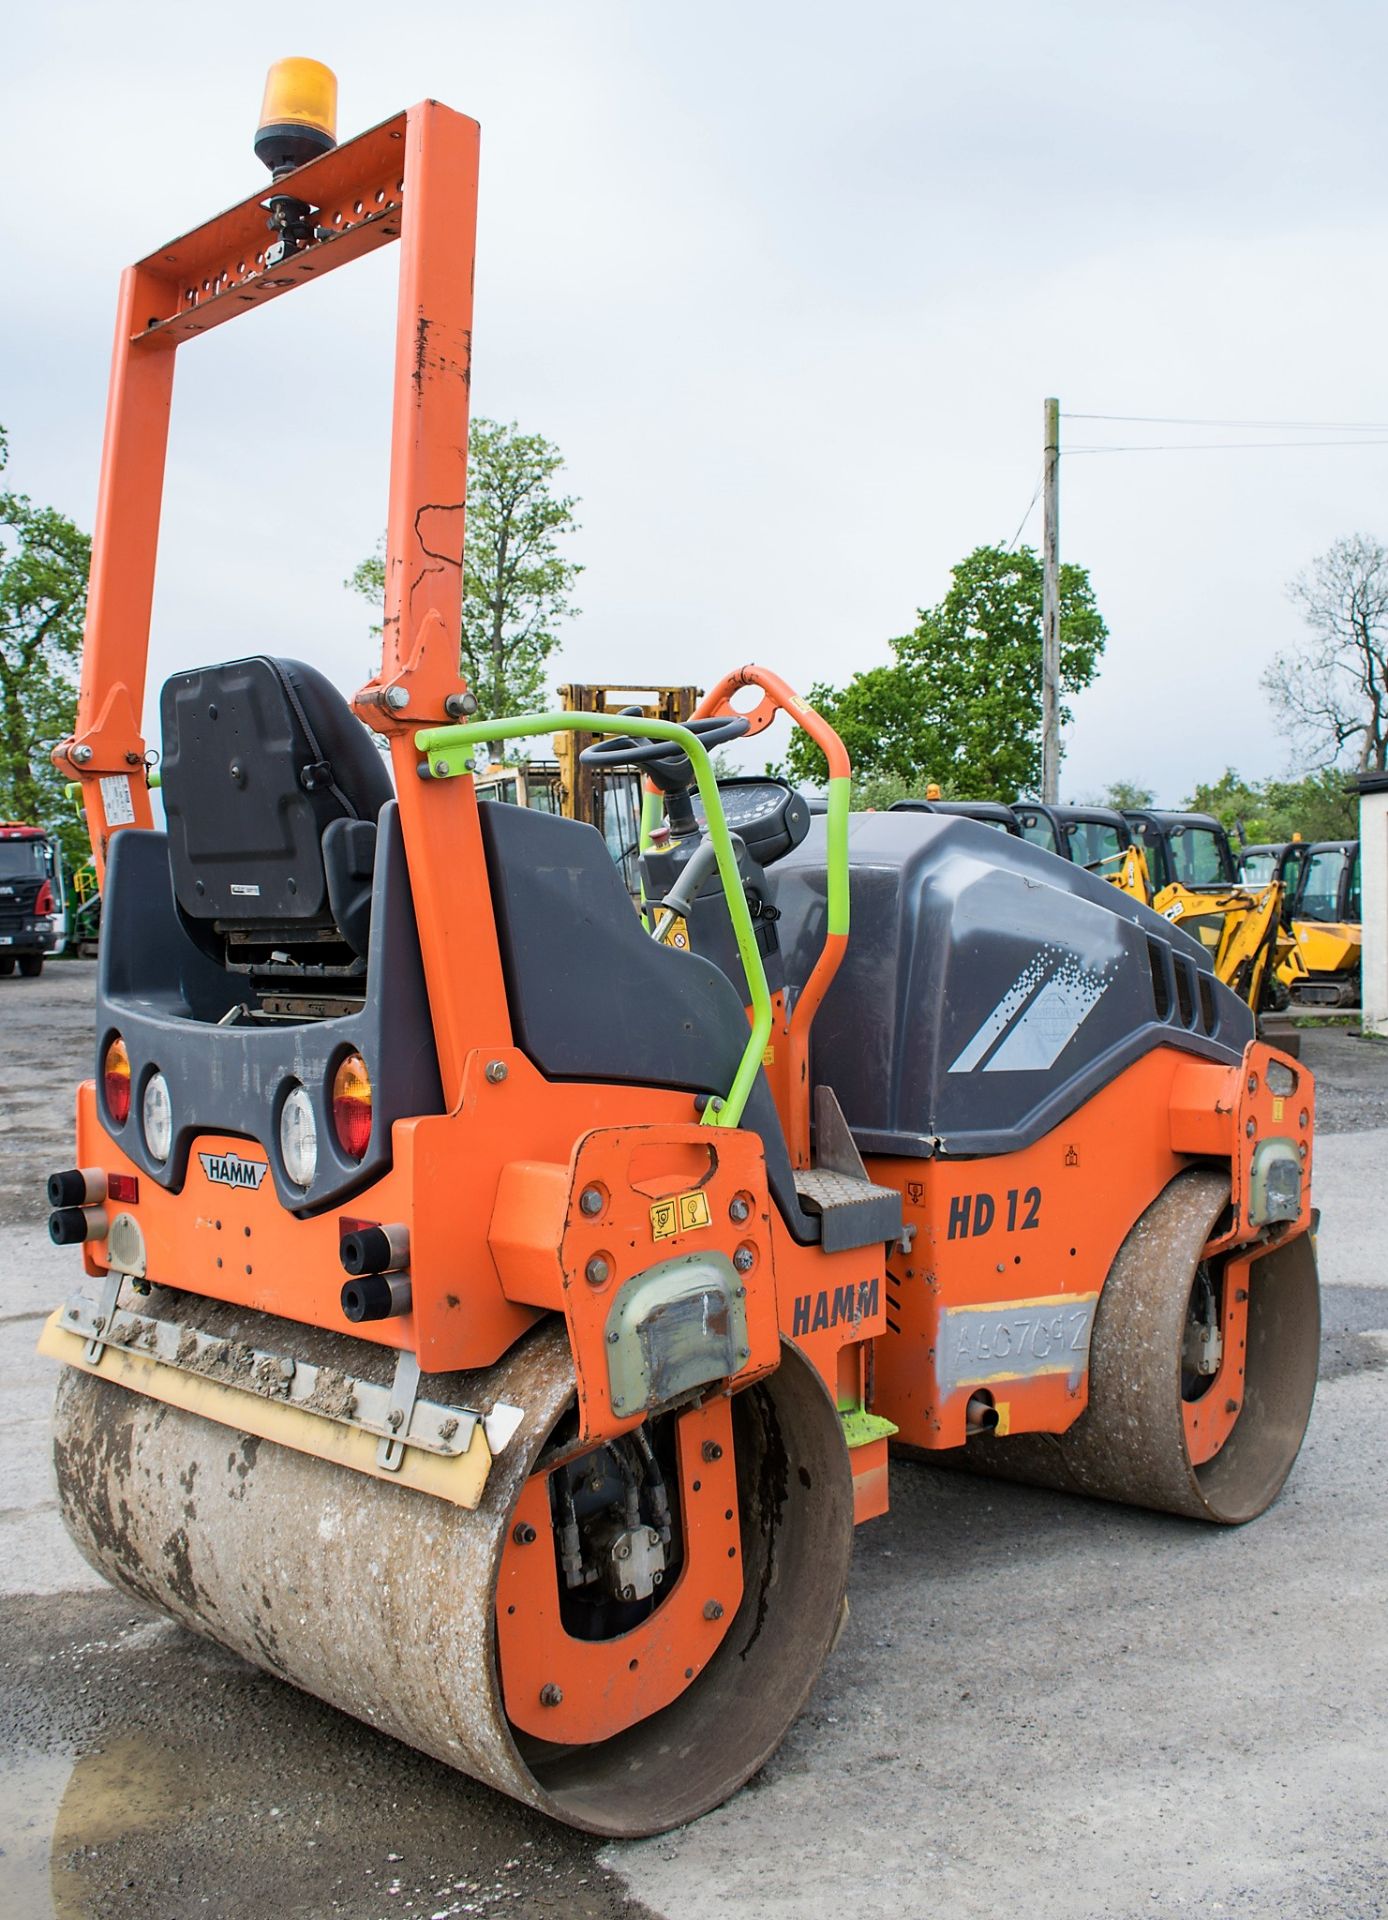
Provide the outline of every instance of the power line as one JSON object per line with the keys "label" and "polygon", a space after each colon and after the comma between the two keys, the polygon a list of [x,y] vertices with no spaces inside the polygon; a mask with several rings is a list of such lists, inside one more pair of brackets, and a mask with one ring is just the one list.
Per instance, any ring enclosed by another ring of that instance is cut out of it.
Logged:
{"label": "power line", "polygon": [[1287,420],[1228,419],[1173,416],[1141,416],[1100,413],[1067,413],[1062,418],[1074,420],[1119,422],[1133,424],[1162,424],[1267,430],[1370,432],[1388,433],[1388,423]]}
{"label": "power line", "polygon": [[1039,498],[1044,477],[1044,465],[1038,472],[1035,486],[1029,502],[1013,536],[1004,549],[1005,553],[1013,551]]}
{"label": "power line", "polygon": [[1065,455],[1152,452],[1194,452],[1236,450],[1269,450],[1281,448],[1311,448],[1364,447],[1388,445],[1388,438],[1379,439],[1328,440],[1324,441],[1298,440],[1267,442],[1229,442],[1143,443],[1123,445],[1092,445],[1070,446],[1063,450]]}

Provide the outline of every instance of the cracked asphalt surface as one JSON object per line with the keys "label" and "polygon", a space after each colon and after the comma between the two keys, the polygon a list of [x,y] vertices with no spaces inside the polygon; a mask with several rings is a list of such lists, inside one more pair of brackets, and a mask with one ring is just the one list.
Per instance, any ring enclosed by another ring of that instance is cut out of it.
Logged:
{"label": "cracked asphalt surface", "polygon": [[859,1533],[848,1627],[805,1713],[774,1760],[726,1807],[683,1831],[641,1844],[603,1847],[547,1822],[250,1667],[104,1587],[65,1541],[47,1480],[46,1437],[53,1368],[32,1353],[40,1318],[75,1283],[76,1263],[47,1242],[41,1177],[67,1159],[73,1082],[90,1068],[93,965],[52,964],[39,981],[0,980],[0,1385],[0,1912],[101,1920],[483,1914],[716,1920],[717,1916],[989,1916],[1010,1908],[1042,1920],[1190,1914],[1354,1920],[1388,1911],[1388,1741],[1380,1704],[1388,1690],[1388,1534],[1382,1519],[1388,1304],[1377,1207],[1388,1140],[1388,1048],[1336,1030],[1304,1033],[1303,1058],[1318,1074],[1321,1139],[1317,1177],[1325,1315],[1320,1391],[1306,1446],[1283,1496],[1258,1524],[1232,1532],[897,1462],[891,1515]]}

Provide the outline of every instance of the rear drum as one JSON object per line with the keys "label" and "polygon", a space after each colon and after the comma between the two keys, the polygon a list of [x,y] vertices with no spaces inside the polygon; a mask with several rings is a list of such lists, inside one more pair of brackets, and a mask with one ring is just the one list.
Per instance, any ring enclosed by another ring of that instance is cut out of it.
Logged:
{"label": "rear drum", "polygon": [[[1246,1267],[1208,1274],[1200,1257],[1230,1196],[1226,1175],[1196,1169],[1179,1175],[1140,1217],[1120,1249],[1100,1295],[1091,1341],[1088,1407],[1071,1429],[1060,1435],[980,1436],[944,1461],[995,1475],[1227,1524],[1245,1523],[1265,1510],[1280,1490],[1296,1458],[1309,1420],[1317,1377],[1320,1335],[1318,1281],[1313,1240],[1305,1233],[1274,1247]],[[1247,1288],[1246,1323],[1214,1385],[1202,1383],[1191,1367],[1194,1334],[1207,1284],[1219,1291],[1226,1284]],[[1219,1435],[1204,1437],[1213,1421]]]}

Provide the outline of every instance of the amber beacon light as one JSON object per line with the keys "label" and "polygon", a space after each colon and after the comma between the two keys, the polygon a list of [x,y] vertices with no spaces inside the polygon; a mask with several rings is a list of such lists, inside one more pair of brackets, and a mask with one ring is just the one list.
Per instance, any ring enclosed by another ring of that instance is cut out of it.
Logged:
{"label": "amber beacon light", "polygon": [[277,61],[269,68],[254,146],[257,155],[277,179],[336,146],[337,79],[332,70],[316,60],[293,56]]}

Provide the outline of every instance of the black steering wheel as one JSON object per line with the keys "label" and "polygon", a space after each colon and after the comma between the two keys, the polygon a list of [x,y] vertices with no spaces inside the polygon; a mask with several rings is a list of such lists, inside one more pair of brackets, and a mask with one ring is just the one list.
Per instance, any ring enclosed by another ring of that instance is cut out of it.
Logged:
{"label": "black steering wheel", "polygon": [[[690,756],[666,740],[619,735],[593,743],[582,750],[579,757],[582,764],[598,771],[632,767],[639,767],[666,794],[684,793],[695,781]],[[749,722],[744,715],[732,714],[693,719],[683,723],[709,751],[747,733]],[[640,715],[641,708],[624,709],[626,717]]]}

